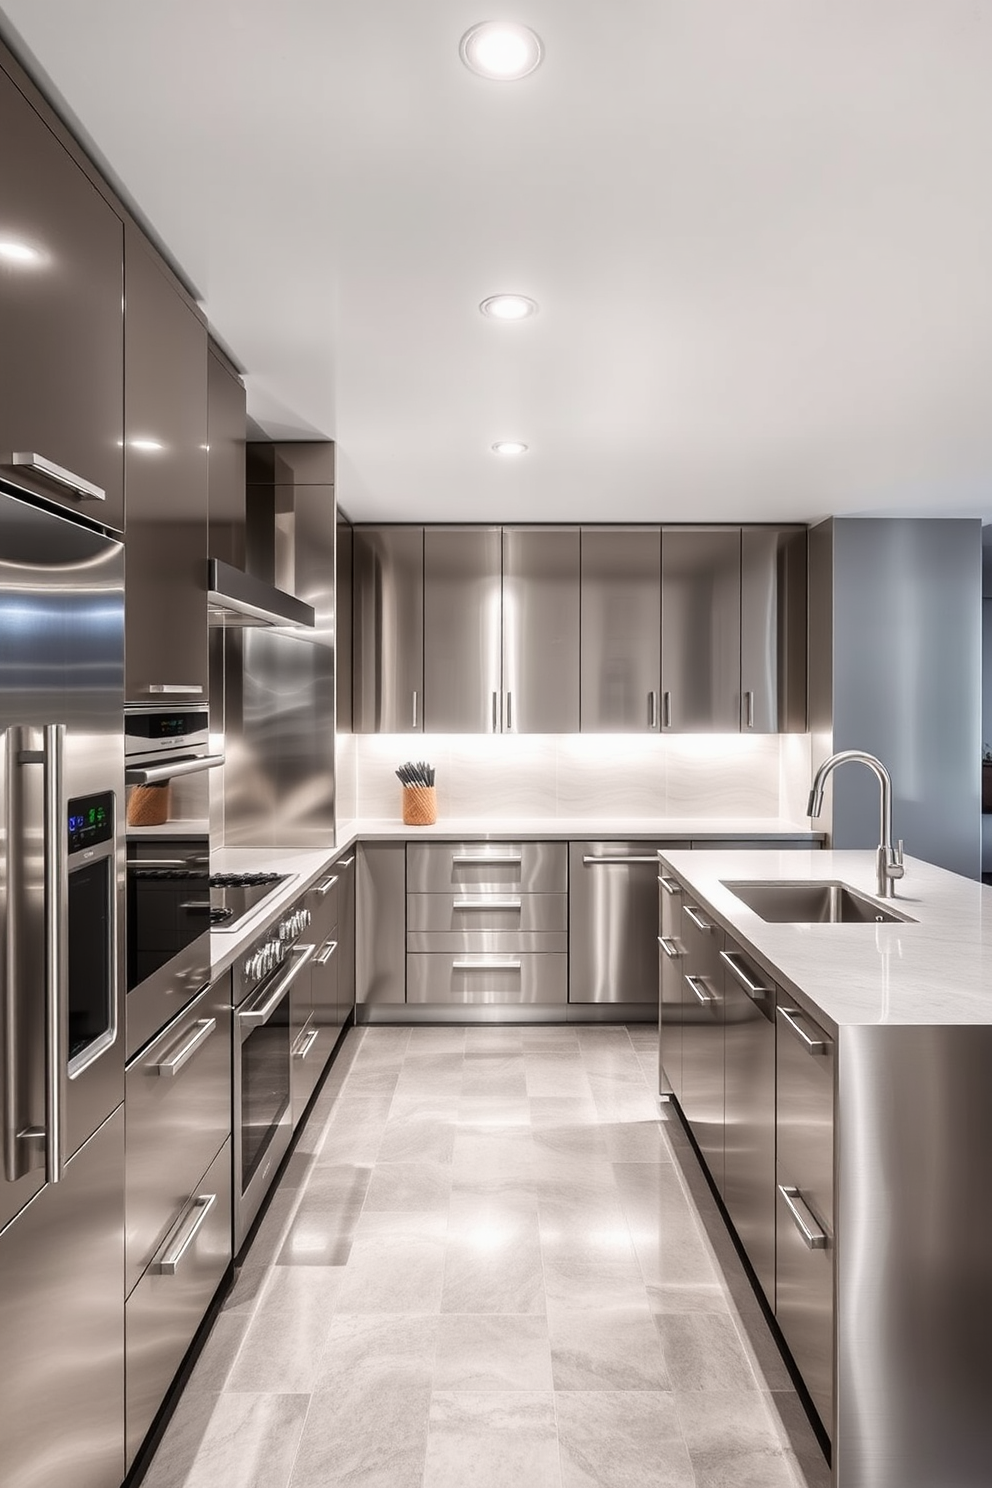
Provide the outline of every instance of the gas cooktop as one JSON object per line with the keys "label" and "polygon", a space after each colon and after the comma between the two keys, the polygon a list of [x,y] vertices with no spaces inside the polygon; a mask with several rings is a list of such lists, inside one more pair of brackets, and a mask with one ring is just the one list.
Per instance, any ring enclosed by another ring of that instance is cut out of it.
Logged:
{"label": "gas cooktop", "polygon": [[239,874],[235,873],[215,874],[210,876],[210,919],[212,928],[228,930],[236,927],[239,922],[252,912],[282,883],[288,878],[287,874],[256,872]]}

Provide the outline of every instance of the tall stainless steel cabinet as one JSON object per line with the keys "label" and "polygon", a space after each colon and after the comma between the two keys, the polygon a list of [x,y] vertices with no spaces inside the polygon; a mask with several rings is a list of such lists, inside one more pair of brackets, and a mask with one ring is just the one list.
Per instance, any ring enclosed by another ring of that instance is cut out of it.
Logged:
{"label": "tall stainless steel cabinet", "polygon": [[335,624],[334,628],[335,670],[336,731],[340,734],[353,732],[352,641],[353,571],[353,527],[339,510],[337,516],[335,546]]}
{"label": "tall stainless steel cabinet", "polygon": [[122,294],[123,228],[121,220],[60,141],[55,122],[41,116],[0,66],[0,187],[4,237],[20,241],[29,254],[22,263],[7,257],[0,275],[0,317],[4,353],[0,360],[0,477],[116,530],[124,527],[123,336]]}
{"label": "tall stainless steel cabinet", "polygon": [[657,732],[660,726],[661,618],[661,537],[660,528],[583,528],[581,535],[581,730],[585,732]]}
{"label": "tall stainless steel cabinet", "polygon": [[662,534],[662,729],[672,732],[736,732],[740,729],[741,601],[741,528],[664,528]]}
{"label": "tall stainless steel cabinet", "polygon": [[[353,564],[355,597],[353,649],[354,731],[360,733],[417,733],[424,729],[424,528],[417,526],[355,527],[354,532]],[[439,729],[446,725],[432,721],[431,728]]]}
{"label": "tall stainless steel cabinet", "polygon": [[424,534],[424,728],[432,732],[463,733],[499,732],[502,726],[501,625],[501,529],[497,527],[444,528],[428,527]]}
{"label": "tall stainless steel cabinet", "polygon": [[580,530],[558,527],[553,528],[504,528],[502,540],[502,595],[503,731],[519,733],[577,733],[579,725]]}
{"label": "tall stainless steel cabinet", "polygon": [[804,732],[807,725],[807,535],[806,528],[745,527],[741,533],[741,730],[747,732]]}
{"label": "tall stainless steel cabinet", "polygon": [[134,703],[205,699],[208,694],[207,582],[208,530],[207,332],[199,311],[188,305],[141,233],[129,226],[125,240],[125,465],[128,532],[126,558],[126,696]]}

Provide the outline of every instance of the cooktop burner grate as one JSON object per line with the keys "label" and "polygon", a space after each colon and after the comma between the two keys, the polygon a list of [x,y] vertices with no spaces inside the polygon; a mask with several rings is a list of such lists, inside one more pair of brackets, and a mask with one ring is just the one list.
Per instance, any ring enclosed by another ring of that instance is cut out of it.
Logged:
{"label": "cooktop burner grate", "polygon": [[212,874],[209,883],[211,888],[246,887],[264,886],[283,882],[287,875],[278,873],[253,872],[249,873],[236,873]]}

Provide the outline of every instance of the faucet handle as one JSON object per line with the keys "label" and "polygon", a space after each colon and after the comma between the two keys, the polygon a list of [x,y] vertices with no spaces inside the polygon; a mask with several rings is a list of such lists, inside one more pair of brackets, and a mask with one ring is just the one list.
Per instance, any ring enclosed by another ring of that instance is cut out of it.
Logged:
{"label": "faucet handle", "polygon": [[904,839],[898,839],[895,847],[894,859],[897,864],[903,865],[904,855]]}

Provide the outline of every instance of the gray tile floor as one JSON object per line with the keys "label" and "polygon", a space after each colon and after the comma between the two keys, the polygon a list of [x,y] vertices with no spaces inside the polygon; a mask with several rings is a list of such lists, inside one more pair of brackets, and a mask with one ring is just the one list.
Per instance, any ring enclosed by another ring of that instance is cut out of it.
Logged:
{"label": "gray tile floor", "polygon": [[145,1488],[679,1488],[828,1488],[828,1472],[685,1136],[656,1100],[656,1033],[646,1027],[363,1028],[350,1031],[146,1477]]}

